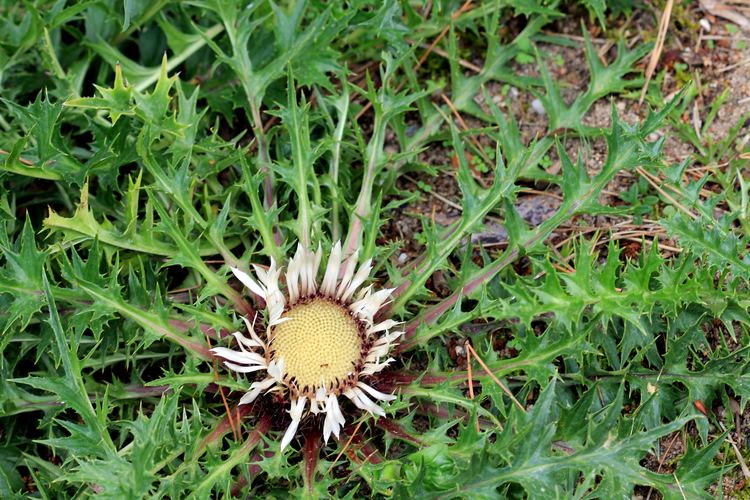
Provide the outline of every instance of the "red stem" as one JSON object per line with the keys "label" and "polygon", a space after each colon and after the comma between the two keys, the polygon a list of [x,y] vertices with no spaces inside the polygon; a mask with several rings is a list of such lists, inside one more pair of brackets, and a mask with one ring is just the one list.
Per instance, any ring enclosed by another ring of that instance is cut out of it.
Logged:
{"label": "red stem", "polygon": [[[364,455],[365,457],[369,457],[368,462],[375,464],[380,463],[384,460],[382,456],[374,446],[368,442],[365,442],[362,434],[358,433],[352,440],[349,450],[350,451],[356,448],[360,450]],[[343,428],[338,439],[339,443],[345,443],[351,437],[351,433],[354,431],[355,425],[350,425]]]}
{"label": "red stem", "polygon": [[[225,416],[216,426],[213,431],[204,438],[199,445],[194,454],[193,459],[197,459],[205,450],[208,445],[221,439],[232,430],[229,416]],[[253,404],[238,405],[233,411],[233,415],[237,416],[238,420],[251,413]],[[263,429],[264,434],[270,427],[270,417],[265,416],[257,423],[256,430]]]}
{"label": "red stem", "polygon": [[242,489],[249,484],[250,480],[262,473],[262,468],[258,464],[264,457],[270,459],[275,455],[271,452],[267,451],[267,445],[263,443],[263,452],[256,452],[250,457],[247,473],[241,476],[233,486],[231,490],[231,495],[236,498],[241,496]]}
{"label": "red stem", "polygon": [[[258,422],[255,428],[241,447],[243,451],[249,454],[262,439],[262,435],[263,437],[271,427],[271,417],[268,415],[264,415]],[[249,481],[243,476],[234,486],[231,490],[232,496],[237,496],[241,490]]]}
{"label": "red stem", "polygon": [[444,313],[454,306],[462,297],[471,293],[493,277],[501,270],[515,260],[518,255],[518,249],[512,249],[499,261],[489,266],[478,276],[470,280],[461,288],[442,301],[431,308],[417,318],[406,324],[404,339],[396,349],[397,353],[403,352],[415,347],[412,337],[420,324],[431,324],[441,317]]}
{"label": "red stem", "polygon": [[420,381],[420,385],[427,386],[439,385],[447,381],[461,378],[466,379],[466,372],[459,372],[455,375],[448,376],[440,375],[433,375],[409,371],[401,370],[399,371],[390,371],[379,375],[377,379],[382,386],[379,386],[379,390],[391,390],[397,386],[408,385],[418,380]]}
{"label": "red stem", "polygon": [[321,433],[319,428],[312,428],[304,434],[305,442],[303,452],[304,481],[307,492],[312,496],[314,491],[315,475],[319,459],[321,444]]}
{"label": "red stem", "polygon": [[378,426],[400,439],[408,441],[417,446],[426,446],[424,442],[408,433],[402,426],[392,419],[384,418],[378,419]]}

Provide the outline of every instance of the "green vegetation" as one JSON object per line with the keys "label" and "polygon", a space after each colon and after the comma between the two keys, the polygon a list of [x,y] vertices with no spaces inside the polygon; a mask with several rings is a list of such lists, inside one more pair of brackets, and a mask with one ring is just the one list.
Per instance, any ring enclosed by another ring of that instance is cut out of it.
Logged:
{"label": "green vegetation", "polygon": [[[711,498],[724,476],[741,477],[738,456],[726,438],[737,430],[731,407],[747,414],[750,395],[750,219],[747,145],[739,141],[747,115],[719,138],[709,132],[729,92],[720,93],[705,106],[701,128],[682,118],[695,106],[698,82],[663,96],[663,72],[651,82],[639,121],[620,117],[615,102],[634,108],[655,32],[631,47],[619,27],[638,7],[627,2],[484,2],[462,7],[461,2],[265,2],[137,0],[23,3],[0,1],[0,496],[162,498],[243,496],[469,498],[629,498],[637,489],[670,498]],[[245,329],[241,317],[254,317],[256,306],[229,270],[274,261],[285,265],[299,243],[329,251],[337,241],[373,260],[377,286],[395,288],[387,313],[405,324],[395,363],[375,378],[380,389],[399,395],[379,420],[349,405],[341,438],[324,444],[317,423],[301,429],[302,436],[279,454],[289,405],[237,405],[254,378],[225,370],[208,349],[232,344],[226,333]],[[586,75],[578,90],[560,81],[555,70],[567,64],[556,49],[578,50],[577,71]],[[441,218],[413,207],[436,194],[453,203],[457,215]],[[547,195],[556,201],[538,222],[521,210],[522,201]],[[679,161],[665,151],[668,136],[690,147],[693,154]],[[628,241],[615,235],[622,220],[649,228]],[[585,120],[602,103],[610,108],[608,125]],[[417,233],[398,234],[398,221],[417,218]],[[562,21],[575,26],[575,38],[553,34]],[[590,31],[613,44],[601,54]],[[448,179],[456,192],[441,194],[437,179]],[[471,345],[492,375],[475,359],[466,370]]]}

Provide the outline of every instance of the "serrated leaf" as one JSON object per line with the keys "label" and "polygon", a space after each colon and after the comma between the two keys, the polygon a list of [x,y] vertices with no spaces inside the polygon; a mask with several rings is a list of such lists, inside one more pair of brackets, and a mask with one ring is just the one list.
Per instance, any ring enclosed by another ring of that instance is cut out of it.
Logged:
{"label": "serrated leaf", "polygon": [[[106,220],[102,223],[98,222],[89,206],[88,184],[83,185],[80,201],[73,216],[68,218],[62,216],[56,213],[50,208],[50,213],[43,223],[46,228],[53,232],[62,232],[67,241],[79,242],[83,240],[91,240],[95,239],[102,243],[116,247],[148,254],[166,256],[172,256],[177,251],[174,247],[156,239],[151,231],[144,231],[142,227],[139,232],[128,231],[126,226],[126,231],[122,233]],[[133,223],[131,219],[128,224],[128,227]]]}
{"label": "serrated leaf", "polygon": [[116,124],[120,117],[124,115],[130,116],[135,115],[135,105],[133,101],[134,92],[131,86],[127,85],[123,76],[121,66],[119,63],[115,65],[115,78],[113,88],[108,88],[99,86],[95,86],[101,97],[82,97],[66,100],[63,106],[74,107],[88,108],[107,111],[113,125]]}
{"label": "serrated leaf", "polygon": [[5,265],[0,270],[0,293],[8,295],[8,301],[4,305],[4,313],[0,319],[0,354],[11,340],[13,333],[23,331],[36,313],[40,311],[45,303],[42,293],[42,277],[47,256],[47,252],[38,250],[31,222],[27,217],[19,239],[13,245],[9,242],[5,231],[0,231],[0,249],[6,260]]}
{"label": "serrated leaf", "polygon": [[729,268],[735,275],[746,279],[750,278],[750,256],[747,252],[748,242],[716,223],[707,223],[706,221],[692,220],[680,213],[676,213],[671,218],[663,219],[661,223],[682,245],[692,250],[694,254],[705,256],[709,263],[721,269]]}

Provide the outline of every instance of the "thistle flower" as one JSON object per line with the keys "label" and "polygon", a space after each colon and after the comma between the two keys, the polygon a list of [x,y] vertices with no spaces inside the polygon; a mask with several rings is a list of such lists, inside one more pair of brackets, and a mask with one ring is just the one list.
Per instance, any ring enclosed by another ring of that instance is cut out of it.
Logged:
{"label": "thistle flower", "polygon": [[339,241],[332,249],[322,281],[318,286],[317,277],[322,258],[321,248],[314,252],[299,245],[285,272],[286,294],[280,287],[281,270],[272,258],[268,271],[254,264],[257,281],[241,270],[232,267],[233,274],[250,290],[265,301],[267,314],[265,339],[256,334],[252,324],[244,317],[250,339],[239,332],[233,333],[240,351],[221,347],[213,348],[212,352],[223,359],[227,368],[242,373],[265,371],[266,377],[251,384],[249,390],[240,400],[240,404],[252,403],[263,393],[280,392],[290,403],[289,413],[292,420],[281,441],[281,451],[290,443],[303,417],[310,414],[325,414],[323,436],[326,443],[332,434],[338,437],[345,420],[338,400],[343,395],[361,409],[379,416],[386,415],[376,401],[392,401],[395,396],[378,391],[366,383],[367,378],[380,371],[394,360],[387,355],[403,331],[390,331],[399,323],[389,319],[375,323],[374,317],[390,296],[393,289],[373,290],[372,285],[360,289],[370,275],[373,263],[369,260],[357,268],[358,252],[342,260],[342,248]]}

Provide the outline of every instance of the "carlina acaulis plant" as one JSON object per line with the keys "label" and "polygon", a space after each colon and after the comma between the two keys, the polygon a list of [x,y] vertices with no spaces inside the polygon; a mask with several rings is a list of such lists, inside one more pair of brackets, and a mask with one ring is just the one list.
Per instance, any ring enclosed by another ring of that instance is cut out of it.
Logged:
{"label": "carlina acaulis plant", "polygon": [[318,284],[318,274],[323,254],[321,245],[316,252],[300,244],[282,276],[282,270],[272,257],[268,269],[253,265],[257,280],[238,268],[232,268],[234,275],[253,293],[265,302],[266,326],[263,338],[255,332],[255,322],[243,316],[248,333],[233,332],[239,351],[217,346],[211,352],[224,359],[225,367],[240,373],[266,372],[264,377],[253,382],[238,404],[248,404],[273,392],[288,402],[291,422],[281,441],[282,452],[292,440],[302,419],[309,415],[325,414],[323,434],[326,443],[332,433],[337,437],[346,420],[339,401],[342,396],[349,399],[357,408],[378,416],[386,415],[377,401],[391,402],[396,396],[378,391],[368,384],[368,378],[382,370],[392,362],[389,352],[403,332],[394,329],[399,323],[389,318],[375,322],[375,316],[391,295],[392,289],[374,290],[372,285],[363,288],[372,270],[371,259],[358,266],[358,251],[344,258],[341,245],[338,241],[330,251],[322,281]]}
{"label": "carlina acaulis plant", "polygon": [[[361,499],[630,498],[636,496],[670,499],[747,498],[750,397],[750,103],[744,96],[748,52],[736,23],[718,18],[705,25],[705,9],[665,9],[661,19],[632,0],[551,2],[230,0],[168,1],[0,1],[0,102],[0,498],[304,498]],[[664,61],[693,47],[684,68]],[[643,60],[661,63],[646,85]]]}

